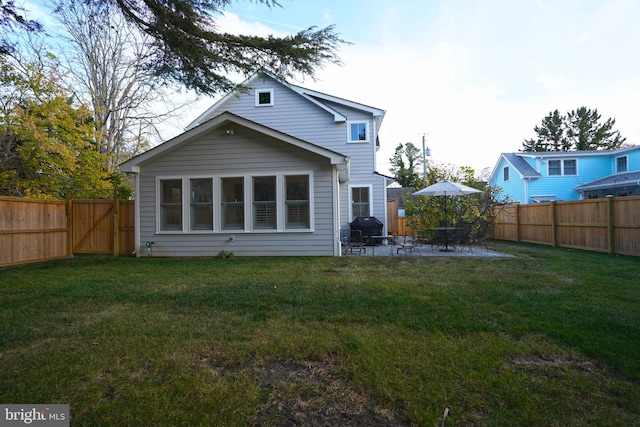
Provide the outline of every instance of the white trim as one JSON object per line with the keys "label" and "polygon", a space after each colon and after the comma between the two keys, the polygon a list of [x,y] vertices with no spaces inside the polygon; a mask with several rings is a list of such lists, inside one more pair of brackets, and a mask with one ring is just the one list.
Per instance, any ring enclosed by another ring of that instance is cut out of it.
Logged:
{"label": "white trim", "polygon": [[[271,89],[256,89],[254,90],[255,102],[255,107],[270,107],[274,106],[274,89],[270,88]],[[269,93],[270,97],[270,102],[268,103],[260,103],[259,100],[260,94],[264,94],[262,93]]]}
{"label": "white trim", "polygon": [[342,251],[340,239],[340,173],[336,164],[332,169],[332,202],[333,204],[332,208],[333,218],[332,224],[333,228],[334,256],[342,256]]}
{"label": "white trim", "polygon": [[[347,142],[351,144],[362,144],[371,142],[371,136],[370,132],[371,132],[369,121],[365,120],[356,120],[352,121],[347,121]],[[365,127],[365,140],[361,140],[357,139],[356,140],[352,139],[351,128],[352,125],[359,125],[364,123]]]}
{"label": "white trim", "polygon": [[[547,159],[547,177],[558,177],[575,176],[579,176],[578,169],[578,163],[579,163],[577,158],[568,158],[564,159]],[[553,161],[554,162],[560,162],[560,175],[551,175],[550,170],[549,163]],[[575,161],[575,174],[565,174],[565,161]]]}
{"label": "white trim", "polygon": [[[629,159],[628,155],[624,155],[620,156],[616,156],[614,159],[615,165],[614,164],[615,170],[615,174],[618,174],[625,173],[629,172]],[[618,168],[618,159],[622,159],[620,158],[625,158],[626,160],[625,162],[626,170],[622,171],[621,172]]]}
{"label": "white trim", "polygon": [[367,183],[365,184],[353,184],[348,186],[348,200],[347,200],[349,208],[349,214],[348,221],[349,223],[355,219],[353,212],[353,205],[352,192],[354,188],[368,188],[369,190],[368,194],[369,202],[369,216],[373,216],[373,185]]}
{"label": "white trim", "polygon": [[134,178],[135,182],[135,188],[134,211],[135,245],[136,251],[135,249],[136,257],[140,258],[141,254],[141,241],[140,218],[140,198],[141,200],[140,191],[140,177],[139,173],[136,173]]}

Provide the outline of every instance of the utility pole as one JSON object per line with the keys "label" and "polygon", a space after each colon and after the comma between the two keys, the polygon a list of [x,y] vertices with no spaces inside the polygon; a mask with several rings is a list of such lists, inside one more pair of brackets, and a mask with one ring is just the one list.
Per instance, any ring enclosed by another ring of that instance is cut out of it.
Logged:
{"label": "utility pole", "polygon": [[426,145],[426,137],[424,133],[423,134],[422,139],[423,159],[423,179],[426,185],[427,168],[426,157],[431,155],[430,154],[430,150]]}

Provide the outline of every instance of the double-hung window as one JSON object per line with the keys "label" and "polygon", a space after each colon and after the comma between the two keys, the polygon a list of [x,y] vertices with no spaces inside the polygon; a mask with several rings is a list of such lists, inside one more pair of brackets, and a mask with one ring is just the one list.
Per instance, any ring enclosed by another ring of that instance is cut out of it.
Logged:
{"label": "double-hung window", "polygon": [[222,198],[221,204],[222,220],[222,230],[239,230],[244,229],[245,225],[244,220],[245,216],[244,213],[245,209],[244,198],[244,177],[230,177],[228,178],[221,178]]}
{"label": "double-hung window", "polygon": [[503,180],[504,182],[508,182],[510,178],[510,171],[508,166],[507,166],[503,168]]}
{"label": "double-hung window", "polygon": [[190,226],[191,230],[213,230],[213,180],[210,178],[197,178],[195,179],[190,179],[190,211],[191,215]]}
{"label": "double-hung window", "polygon": [[573,176],[577,175],[577,159],[566,159],[562,160],[548,160],[548,176],[558,176],[569,175]]}
{"label": "double-hung window", "polygon": [[628,163],[627,156],[616,157],[616,173],[620,173],[627,172],[628,170]]}
{"label": "double-hung window", "polygon": [[265,177],[253,177],[253,227],[256,229],[277,229],[277,210],[276,187],[276,176],[267,176]]}
{"label": "double-hung window", "polygon": [[183,213],[182,186],[182,179],[167,179],[160,181],[160,209],[159,228],[163,231],[181,231],[183,228],[182,211]]}
{"label": "double-hung window", "polygon": [[309,175],[293,175],[291,176],[285,176],[286,197],[285,202],[285,227],[288,229],[306,229],[310,228],[310,214],[309,191]]}
{"label": "double-hung window", "polygon": [[352,218],[359,217],[357,216],[366,217],[371,216],[370,205],[370,193],[371,195],[370,187],[351,187],[351,208]]}

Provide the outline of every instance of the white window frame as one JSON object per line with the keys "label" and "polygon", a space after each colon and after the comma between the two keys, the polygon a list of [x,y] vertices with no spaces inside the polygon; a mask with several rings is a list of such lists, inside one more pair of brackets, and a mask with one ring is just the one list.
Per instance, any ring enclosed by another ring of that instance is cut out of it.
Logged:
{"label": "white window frame", "polygon": [[[628,156],[626,155],[622,156],[619,156],[615,158],[615,162],[616,162],[615,166],[616,170],[616,173],[624,173],[629,171]],[[621,159],[625,159],[625,170],[620,170],[619,166],[619,160]]]}
{"label": "white window frame", "polygon": [[373,207],[373,187],[371,184],[367,184],[359,185],[355,184],[349,186],[348,193],[349,203],[349,222],[353,221],[355,218],[353,210],[353,189],[360,188],[368,188],[369,208],[369,216],[374,216],[372,211]]}
{"label": "white window frame", "polygon": [[[365,120],[361,121],[347,121],[347,139],[348,143],[356,144],[363,143],[369,143],[371,139],[369,122]],[[351,128],[352,125],[365,125],[365,140],[356,139],[352,139]]]}
{"label": "white window frame", "polygon": [[[244,232],[247,228],[246,210],[247,200],[247,190],[246,177],[241,174],[236,174],[232,175],[223,175],[218,178],[219,182],[217,189],[218,201],[218,208],[220,212],[219,219],[217,224],[221,232]],[[243,224],[241,228],[225,228],[223,222],[224,217],[223,212],[223,179],[241,179],[242,181],[243,201],[242,199]]]}
{"label": "white window frame", "polygon": [[[156,233],[169,234],[181,234],[185,232],[185,192],[187,191],[185,188],[185,181],[182,177],[176,176],[164,176],[156,178]],[[182,223],[180,229],[162,229],[162,200],[161,181],[180,180],[181,182],[181,211]]]}
{"label": "white window frame", "polygon": [[[183,187],[186,184],[189,193],[185,195],[189,205],[184,209],[188,212],[189,216],[187,220],[189,228],[189,232],[194,233],[210,232],[214,230],[216,220],[215,199],[215,192],[216,184],[215,179],[211,176],[201,177],[200,176],[186,178],[183,183]],[[192,213],[191,208],[193,204],[191,198],[194,189],[192,187],[192,180],[207,180],[211,181],[211,200],[210,202],[212,210],[212,217],[211,228],[195,228],[192,219]],[[183,205],[184,203],[185,197],[183,197]]]}
{"label": "white window frame", "polygon": [[[255,89],[255,106],[258,107],[269,107],[274,106],[274,89]],[[270,97],[270,102],[268,103],[260,103],[260,95],[264,93],[269,93]]]}
{"label": "white window frame", "polygon": [[[549,159],[547,163],[547,175],[550,177],[574,176],[578,176],[578,160],[574,158],[570,158],[572,159]],[[565,171],[565,162],[567,162],[568,161],[574,161],[575,163],[575,174],[566,175]],[[553,176],[550,172],[550,163],[554,161],[556,161],[560,162],[560,174],[553,174]]]}
{"label": "white window frame", "polygon": [[[314,175],[312,170],[292,171],[287,170],[276,172],[261,172],[241,174],[207,175],[169,175],[156,177],[156,199],[155,203],[156,211],[156,234],[227,234],[250,233],[305,233],[314,231],[315,213]],[[276,227],[272,229],[254,228],[253,201],[254,197],[253,184],[253,177],[276,176]],[[286,176],[308,176],[309,218],[309,228],[286,227]],[[191,229],[191,203],[190,184],[192,179],[209,179],[213,181],[213,230]],[[244,227],[240,229],[222,229],[222,178],[242,178],[244,187]],[[181,180],[182,202],[182,230],[161,230],[161,182],[166,180]]]}
{"label": "white window frame", "polygon": [[506,165],[503,169],[503,182],[509,182],[510,180],[510,168],[507,166]]}

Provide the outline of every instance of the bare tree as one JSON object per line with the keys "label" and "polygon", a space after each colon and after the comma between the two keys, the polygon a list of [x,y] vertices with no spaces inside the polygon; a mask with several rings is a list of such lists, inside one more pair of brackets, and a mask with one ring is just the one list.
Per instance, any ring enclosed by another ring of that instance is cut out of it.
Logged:
{"label": "bare tree", "polygon": [[156,75],[145,65],[148,61],[145,36],[126,22],[118,8],[97,7],[91,2],[59,2],[51,2],[57,18],[67,32],[67,44],[72,47],[65,54],[69,67],[79,84],[80,96],[87,99],[93,107],[95,124],[99,135],[98,147],[100,152],[107,155],[107,167],[110,171],[119,163],[143,151],[162,139],[159,126],[174,116],[177,110],[189,101],[177,105],[169,100],[184,98],[184,96],[174,96],[179,89],[169,83],[160,84]]}

